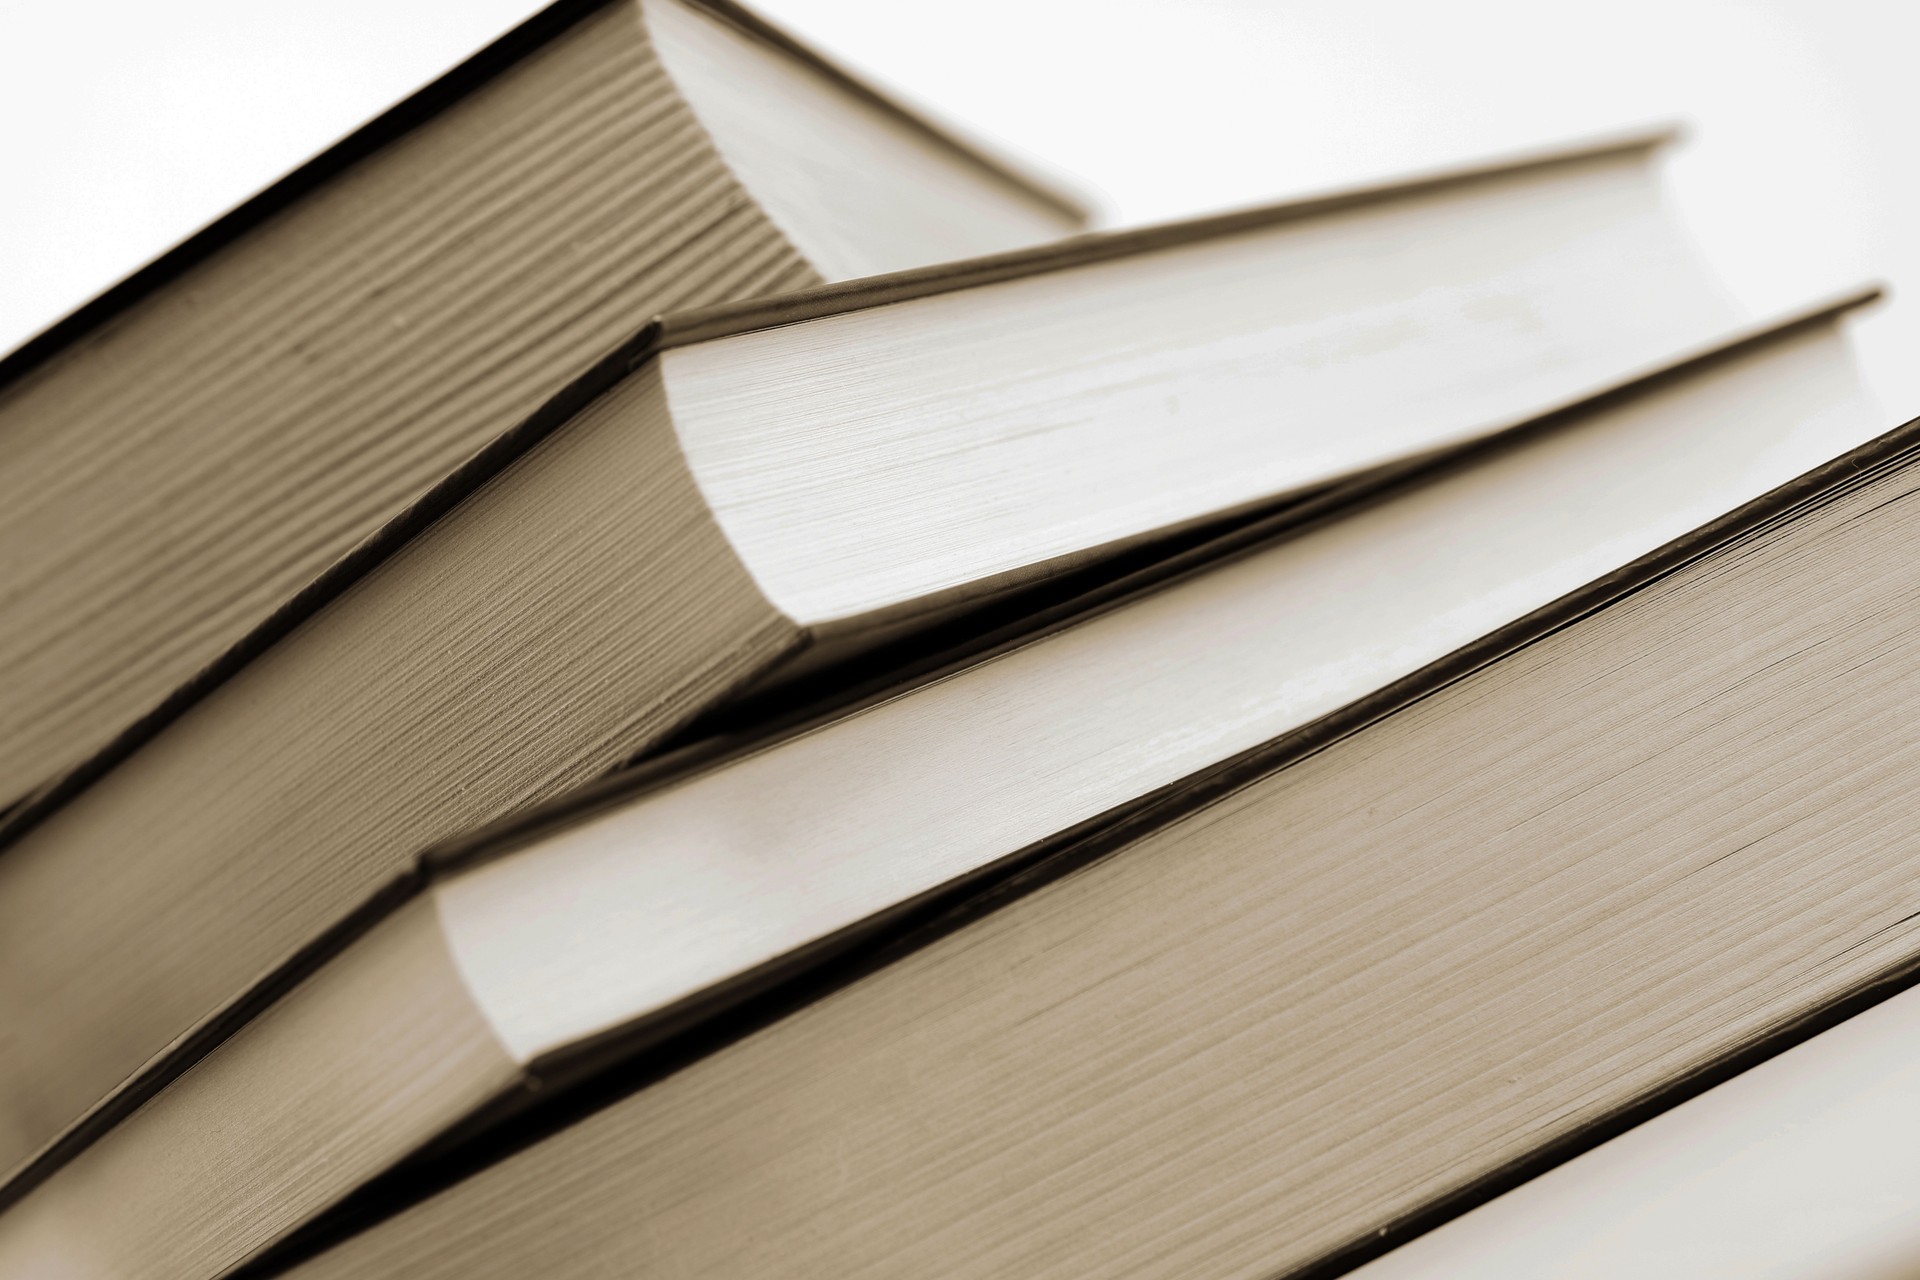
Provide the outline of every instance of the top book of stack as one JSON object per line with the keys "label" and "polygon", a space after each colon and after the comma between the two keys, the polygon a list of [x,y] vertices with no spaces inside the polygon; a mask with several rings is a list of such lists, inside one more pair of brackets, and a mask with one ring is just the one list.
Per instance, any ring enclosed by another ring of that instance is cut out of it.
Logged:
{"label": "top book of stack", "polygon": [[0,809],[89,757],[264,620],[295,591],[583,370],[650,315],[1044,242],[1083,226],[1082,209],[906,110],[732,5],[671,0],[563,0],[0,362],[0,590],[8,624],[0,630]]}

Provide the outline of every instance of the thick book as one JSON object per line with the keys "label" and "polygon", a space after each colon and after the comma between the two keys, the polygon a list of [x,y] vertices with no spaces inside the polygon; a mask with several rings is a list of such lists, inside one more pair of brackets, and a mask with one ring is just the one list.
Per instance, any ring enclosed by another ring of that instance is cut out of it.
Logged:
{"label": "thick book", "polygon": [[1041,243],[1082,228],[1073,203],[908,112],[728,2],[564,0],[0,362],[0,809],[81,761],[158,703],[451,469],[577,377],[649,315]]}
{"label": "thick book", "polygon": [[1920,965],[1911,964],[1862,992],[1854,1013],[1792,1046],[1455,1219],[1354,1273],[1358,1280],[1549,1280],[1904,1280],[1920,1273],[1920,1147],[1912,1138],[1920,1122],[1920,990]]}
{"label": "thick book", "polygon": [[[1911,974],[1920,954],[1913,900],[1920,422],[1901,428],[1444,659],[1333,728],[1277,740],[928,929],[905,953],[696,1059],[659,1065],[652,1080],[291,1271],[299,1280],[608,1275],[1325,1276],[1560,1144],[1575,1141],[1889,978]],[[570,843],[574,865],[666,853],[666,874],[635,899],[613,891],[574,957],[619,953],[630,959],[657,939],[662,968],[683,938],[752,937],[794,902],[830,896],[837,881],[816,872],[783,897],[752,893],[781,879],[793,832],[791,796],[712,816],[704,844],[739,834],[738,893],[689,859],[623,840],[612,821]],[[439,896],[441,937],[485,942],[440,955],[488,997],[463,1019],[463,1071],[504,1075],[558,1024],[533,994],[582,993],[602,971],[539,959],[554,896],[523,902],[517,915],[501,899],[526,887],[515,858],[481,866],[473,897]],[[1779,414],[1827,411],[1833,379],[1810,336],[1757,362],[1669,390],[1668,444],[1716,422],[1729,461],[1770,444]],[[1489,544],[1632,503],[1651,476],[1621,479],[1600,468],[1559,493],[1539,525],[1519,514],[1486,523]],[[971,773],[929,777],[878,869],[913,867],[952,828],[952,792],[976,787]],[[1165,661],[1210,665],[1235,634],[1216,614],[1213,650],[1175,649]],[[1087,673],[1121,698],[1140,663]],[[1302,624],[1280,606],[1264,614],[1267,642]],[[1034,793],[1070,782],[1035,768]],[[1434,541],[1423,568],[1454,563]]]}
{"label": "thick book", "polygon": [[0,896],[0,1167],[16,1167],[180,1038],[215,1023],[227,1005],[330,928],[423,847],[600,775],[656,747],[701,712],[783,678],[826,680],[829,665],[970,609],[998,606],[1129,551],[1521,423],[1725,340],[1736,329],[1717,288],[1660,204],[1657,134],[1165,227],[1114,233],[666,320],[624,344],[348,558],[164,708],[6,824]]}
{"label": "thick book", "polygon": [[[1194,571],[861,711],[735,755],[628,778],[437,856],[371,912],[382,913],[323,967],[0,1214],[0,1263],[106,1276],[136,1257],[151,1276],[213,1276],[312,1222],[380,1174],[471,1132],[540,1122],[545,1099],[577,1097],[613,1059],[616,1079],[805,984],[953,894],[1070,848],[1156,800],[1204,792],[1210,774],[1270,740],[1316,741],[1443,673],[1544,607],[1855,443],[1872,429],[1837,328],[1839,310],[1828,307],[1484,447],[1400,478],[1362,509],[1257,536],[1242,559],[1197,556]],[[865,1075],[864,1055],[901,1051],[898,1020],[860,1018],[835,1030],[851,1073],[823,1058],[789,1070],[779,1047],[855,995],[849,991],[751,1038],[482,1176],[478,1196],[532,1161],[557,1185],[589,1178],[602,1190],[565,1206],[515,1191],[495,1210],[422,1208],[466,1266],[469,1236],[522,1272],[553,1273],[550,1230],[590,1235],[604,1271],[789,1272],[802,1247],[822,1250],[802,1271],[829,1271],[826,1260],[898,1248],[915,1229],[885,1204],[834,1195],[913,1164],[913,1138],[860,1128],[861,1101],[918,1107],[910,1082]],[[978,961],[967,985],[906,996],[930,1033],[907,1042],[949,1060],[957,1089],[1021,1039],[982,1049],[1003,1022],[942,1013],[995,996],[1034,959],[960,936],[902,961],[905,976],[954,947]],[[1011,1129],[977,1145],[962,1132],[975,1120],[929,1099],[926,1162],[983,1156],[1048,1114],[1012,1104],[990,1117]],[[1167,920],[1129,935],[1144,959],[1212,923],[1166,896]],[[978,1168],[1012,1207],[1038,1195],[1044,1170]],[[841,1174],[781,1162],[786,1144],[845,1144]],[[589,1170],[555,1173],[546,1151],[574,1151],[602,1134],[607,1155]],[[379,1243],[354,1247],[348,1269],[386,1267]],[[787,1092],[840,1079],[854,1091],[832,1099]],[[1126,1036],[1146,1024],[1118,1019],[1073,1034]],[[795,1228],[784,1207],[798,1196],[821,1229]],[[1181,1006],[1200,997],[1183,979],[1160,990]],[[922,1258],[902,1273],[941,1273],[954,1259]],[[1038,1270],[1032,1257],[1000,1260],[999,1275]],[[868,1156],[862,1144],[889,1135],[909,1144]],[[859,989],[917,982],[887,970]],[[687,1106],[687,1128],[651,1124]],[[1059,1225],[1098,1236],[1106,1224],[1063,1220]],[[537,1217],[542,1204],[570,1221],[566,1229]],[[726,1064],[757,1054],[748,1080]],[[392,1256],[432,1271],[405,1243]],[[764,1244],[768,1258],[726,1253]]]}

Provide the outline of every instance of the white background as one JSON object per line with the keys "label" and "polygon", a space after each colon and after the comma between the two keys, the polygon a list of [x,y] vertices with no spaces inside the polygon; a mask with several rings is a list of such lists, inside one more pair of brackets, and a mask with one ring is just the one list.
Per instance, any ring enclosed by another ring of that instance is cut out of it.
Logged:
{"label": "white background", "polygon": [[[1049,168],[1093,196],[1110,223],[1149,220],[1285,196],[1665,119],[1686,121],[1692,138],[1670,168],[1675,203],[1741,301],[1758,312],[1874,276],[1913,292],[1859,326],[1861,360],[1895,420],[1920,413],[1920,187],[1915,96],[1907,81],[1920,7],[1891,0],[1207,0],[949,0],[939,5],[871,0],[760,0],[761,11],[946,118]],[[175,0],[166,6],[105,0],[7,0],[0,20],[0,350],[14,345],[533,11],[530,0]]]}

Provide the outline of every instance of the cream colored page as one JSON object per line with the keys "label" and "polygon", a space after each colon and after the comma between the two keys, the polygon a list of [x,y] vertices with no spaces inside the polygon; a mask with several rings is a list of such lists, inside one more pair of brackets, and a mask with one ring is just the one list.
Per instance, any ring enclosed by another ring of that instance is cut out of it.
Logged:
{"label": "cream colored page", "polygon": [[767,596],[801,622],[836,621],[1299,489],[1372,464],[1509,426],[1720,338],[1733,322],[1719,292],[1665,214],[1648,155],[1636,153],[1443,190],[1230,237],[669,350],[663,358],[676,425],[703,492]]}

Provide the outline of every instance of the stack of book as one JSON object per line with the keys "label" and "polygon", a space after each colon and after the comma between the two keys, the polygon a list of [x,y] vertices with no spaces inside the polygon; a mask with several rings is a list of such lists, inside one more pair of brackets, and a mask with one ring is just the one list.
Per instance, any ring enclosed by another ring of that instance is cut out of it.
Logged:
{"label": "stack of book", "polygon": [[1870,286],[1757,320],[1737,313],[1662,204],[1659,130],[1161,227],[1086,235],[1076,201],[901,106],[752,15],[719,0],[564,0],[0,363],[0,792],[0,1275],[60,1277],[1297,1275],[1347,1269],[1774,1051],[1898,981],[1920,954],[1910,879],[1920,748],[1909,731],[1920,428],[1885,427],[1853,373],[1843,328]]}

